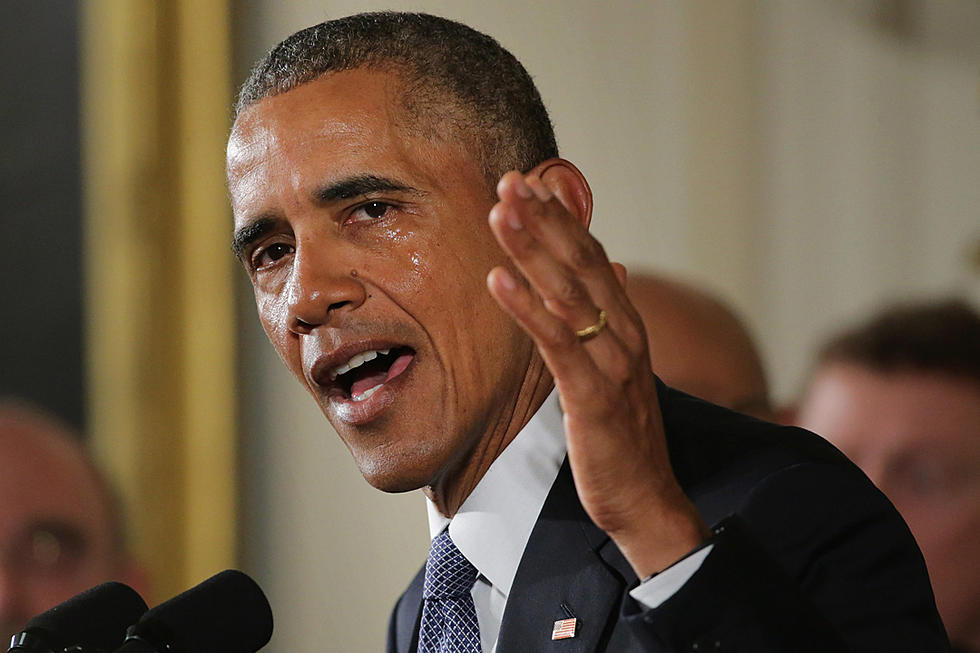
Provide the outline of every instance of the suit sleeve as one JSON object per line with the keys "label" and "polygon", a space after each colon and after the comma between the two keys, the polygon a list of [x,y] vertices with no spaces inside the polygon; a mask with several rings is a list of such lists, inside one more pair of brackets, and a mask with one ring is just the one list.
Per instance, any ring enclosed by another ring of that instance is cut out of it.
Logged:
{"label": "suit sleeve", "polygon": [[949,652],[949,645],[937,615],[922,556],[904,523],[889,502],[858,471],[846,465],[806,462],[772,473],[749,492],[737,512],[715,527],[714,548],[696,573],[674,595],[655,609],[646,609],[627,596],[622,615],[648,650],[662,652],[852,652]]}

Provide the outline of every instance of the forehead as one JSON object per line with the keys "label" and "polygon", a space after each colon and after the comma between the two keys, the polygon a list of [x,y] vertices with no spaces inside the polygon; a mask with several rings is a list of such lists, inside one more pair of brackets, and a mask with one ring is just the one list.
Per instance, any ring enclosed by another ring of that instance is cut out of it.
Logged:
{"label": "forehead", "polygon": [[363,173],[368,170],[408,173],[417,176],[438,176],[438,164],[444,163],[449,150],[458,155],[463,149],[445,139],[433,138],[433,129],[425,128],[404,109],[402,77],[398,72],[362,68],[325,75],[282,94],[265,98],[244,110],[237,119],[228,143],[227,160],[229,187],[236,212],[242,202],[250,200],[273,180],[299,189],[310,173],[337,176]]}
{"label": "forehead", "polygon": [[980,386],[974,382],[945,375],[910,371],[906,372],[882,373],[847,364],[831,364],[820,370],[814,378],[811,396],[808,401],[813,418],[827,425],[828,436],[837,431],[852,443],[885,448],[926,446],[937,451],[948,450],[980,456]]}
{"label": "forehead", "polygon": [[289,137],[298,132],[311,137],[319,133],[330,134],[338,130],[358,131],[368,126],[375,128],[393,122],[403,86],[401,75],[394,71],[360,68],[352,70],[328,73],[284,92],[266,97],[244,109],[237,118],[232,133],[232,142],[248,142],[273,136],[280,138]]}

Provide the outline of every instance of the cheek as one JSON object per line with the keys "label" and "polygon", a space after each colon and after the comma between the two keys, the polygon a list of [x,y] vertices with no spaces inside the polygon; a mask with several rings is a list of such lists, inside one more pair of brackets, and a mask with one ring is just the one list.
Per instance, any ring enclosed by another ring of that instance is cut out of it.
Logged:
{"label": "cheek", "polygon": [[287,351],[293,339],[288,328],[288,312],[285,300],[277,295],[264,295],[256,292],[255,297],[258,314],[264,330],[268,338],[282,358],[288,365]]}
{"label": "cheek", "polygon": [[368,295],[372,296],[379,292],[390,294],[396,302],[401,303],[407,299],[426,294],[424,286],[431,276],[433,243],[410,226],[396,224],[383,227],[363,238],[359,243],[360,255],[351,272],[352,276],[360,277],[368,284]]}
{"label": "cheek", "polygon": [[960,501],[953,496],[935,501],[906,502],[905,506],[898,506],[924,551],[933,556],[943,556],[953,554],[962,550],[975,550],[980,541],[980,500],[975,499],[971,502]]}
{"label": "cheek", "polygon": [[399,275],[393,280],[391,285],[392,291],[402,297],[424,297],[428,294],[426,286],[434,276],[433,269],[433,263],[430,257],[425,254],[426,247],[411,247],[399,253]]}
{"label": "cheek", "polygon": [[364,260],[357,270],[360,275],[391,293],[394,299],[410,312],[427,311],[429,307],[442,311],[449,307],[469,306],[470,302],[482,300],[482,295],[490,296],[485,287],[485,277],[494,264],[486,248],[463,248],[437,236],[423,237],[419,234],[400,231],[392,235],[370,260]]}

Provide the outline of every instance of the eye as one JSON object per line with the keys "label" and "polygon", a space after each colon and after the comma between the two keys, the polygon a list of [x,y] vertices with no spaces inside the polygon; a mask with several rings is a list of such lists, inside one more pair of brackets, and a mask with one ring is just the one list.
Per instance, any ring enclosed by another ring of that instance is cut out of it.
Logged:
{"label": "eye", "polygon": [[896,466],[893,484],[910,498],[922,500],[948,496],[954,491],[955,481],[955,474],[950,465],[944,465],[941,461],[920,456],[905,460]]}
{"label": "eye", "polygon": [[72,524],[52,523],[36,524],[15,538],[9,552],[12,557],[12,563],[29,577],[55,576],[69,574],[84,560],[88,546],[85,534]]}
{"label": "eye", "polygon": [[253,269],[260,269],[276,262],[293,252],[293,247],[285,243],[273,243],[266,247],[256,250],[251,259]]}
{"label": "eye", "polygon": [[380,201],[373,201],[361,205],[355,208],[347,222],[349,223],[376,220],[384,217],[393,206],[388,203]]}

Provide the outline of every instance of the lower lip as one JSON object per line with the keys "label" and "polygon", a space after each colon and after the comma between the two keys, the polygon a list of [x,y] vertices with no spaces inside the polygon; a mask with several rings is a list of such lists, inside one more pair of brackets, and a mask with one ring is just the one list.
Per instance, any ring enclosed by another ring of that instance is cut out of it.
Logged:
{"label": "lower lip", "polygon": [[328,397],[332,414],[343,423],[356,426],[365,424],[377,418],[394,401],[414,369],[415,355],[403,370],[396,376],[387,380],[375,389],[373,394],[364,400],[356,401],[349,397],[335,392]]}

